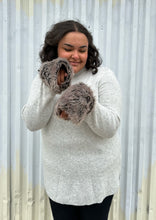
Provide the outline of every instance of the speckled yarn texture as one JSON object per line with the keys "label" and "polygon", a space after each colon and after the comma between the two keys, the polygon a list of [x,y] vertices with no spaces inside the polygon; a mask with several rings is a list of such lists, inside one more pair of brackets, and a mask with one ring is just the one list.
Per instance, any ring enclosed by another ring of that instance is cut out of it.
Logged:
{"label": "speckled yarn texture", "polygon": [[[48,195],[51,199],[61,204],[82,205],[88,205],[102,202],[105,197],[118,192],[120,180],[119,181],[121,162],[121,158],[120,139],[118,133],[118,129],[120,124],[121,106],[121,92],[119,84],[113,72],[108,67],[99,67],[97,74],[93,75],[90,70],[83,69],[79,72],[75,74],[71,80],[71,85],[59,94],[56,94],[55,90],[48,87],[42,80],[39,74],[33,80],[28,100],[22,110],[22,117],[25,122],[28,129],[32,131],[41,129],[42,141],[42,158],[45,188]],[[71,120],[64,120],[58,117],[56,113],[56,109],[59,102],[69,88],[74,85],[78,85],[80,83],[84,83],[86,87],[91,89],[94,100],[94,106],[88,114],[85,114],[81,123],[75,123]]]}

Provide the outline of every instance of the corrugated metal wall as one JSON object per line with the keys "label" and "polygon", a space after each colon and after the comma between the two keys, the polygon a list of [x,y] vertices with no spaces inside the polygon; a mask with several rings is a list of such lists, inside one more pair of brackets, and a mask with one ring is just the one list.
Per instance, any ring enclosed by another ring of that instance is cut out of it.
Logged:
{"label": "corrugated metal wall", "polygon": [[99,48],[103,61],[103,65],[109,66],[115,73],[121,85],[123,96],[123,108],[121,130],[121,137],[123,161],[122,162],[121,185],[119,192],[115,197],[112,205],[109,220],[156,220],[156,85],[156,0],[53,0],[0,0],[0,65],[1,69],[0,74],[0,219],[5,220],[50,220],[52,219],[47,198],[44,191],[41,160],[40,133],[38,132],[32,133],[27,130],[20,116],[21,109],[27,99],[31,82],[40,64],[38,54],[44,39],[45,33],[52,24],[60,20],[69,19],[78,19],[92,32],[96,46]]}

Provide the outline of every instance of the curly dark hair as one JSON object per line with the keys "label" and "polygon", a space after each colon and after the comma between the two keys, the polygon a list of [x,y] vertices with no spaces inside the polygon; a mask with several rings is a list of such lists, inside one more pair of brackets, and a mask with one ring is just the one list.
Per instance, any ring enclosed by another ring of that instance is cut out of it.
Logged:
{"label": "curly dark hair", "polygon": [[78,32],[82,33],[87,37],[88,41],[88,56],[87,60],[86,65],[85,64],[86,69],[92,69],[92,73],[95,74],[98,72],[97,68],[101,65],[102,61],[99,55],[99,53],[96,47],[93,43],[93,38],[91,34],[83,25],[76,21],[72,20],[68,20],[64,21],[54,24],[51,28],[46,34],[44,44],[42,49],[39,54],[41,61],[41,62],[50,61],[58,57],[57,51],[58,45],[60,41],[67,33],[72,32]]}

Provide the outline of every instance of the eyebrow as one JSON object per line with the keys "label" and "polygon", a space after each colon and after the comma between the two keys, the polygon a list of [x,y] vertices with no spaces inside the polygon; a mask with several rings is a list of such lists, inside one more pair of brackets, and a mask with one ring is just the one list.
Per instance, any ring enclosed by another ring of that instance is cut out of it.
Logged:
{"label": "eyebrow", "polygon": [[[63,45],[68,46],[73,48],[74,46],[70,44],[66,43]],[[87,48],[87,46],[85,45],[83,45],[78,48]]]}

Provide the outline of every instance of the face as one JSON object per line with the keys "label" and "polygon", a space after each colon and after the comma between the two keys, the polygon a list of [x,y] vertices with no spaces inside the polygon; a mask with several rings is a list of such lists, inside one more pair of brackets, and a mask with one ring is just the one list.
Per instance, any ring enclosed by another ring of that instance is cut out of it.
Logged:
{"label": "face", "polygon": [[86,36],[82,33],[78,32],[69,32],[61,39],[58,45],[58,57],[65,58],[68,60],[73,69],[74,73],[76,73],[80,71],[86,64],[88,56],[88,40]]}

